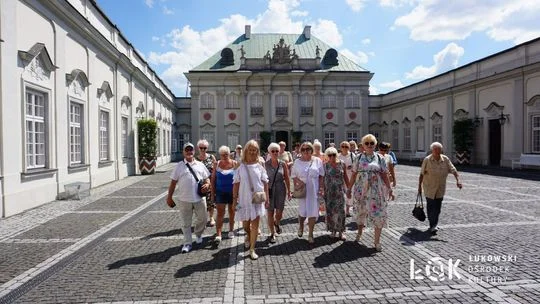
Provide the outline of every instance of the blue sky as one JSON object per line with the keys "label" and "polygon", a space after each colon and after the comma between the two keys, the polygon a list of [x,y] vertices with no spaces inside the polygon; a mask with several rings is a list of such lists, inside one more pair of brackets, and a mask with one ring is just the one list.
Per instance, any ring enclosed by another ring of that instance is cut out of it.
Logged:
{"label": "blue sky", "polygon": [[370,89],[372,94],[385,93],[439,74],[540,36],[540,1],[520,0],[483,0],[479,1],[459,0],[242,0],[97,0],[98,4],[177,96],[186,96],[186,80],[183,73],[200,63],[244,32],[244,25],[251,24],[253,33],[301,33],[305,25],[312,25],[312,34],[323,40],[370,72],[374,73]]}

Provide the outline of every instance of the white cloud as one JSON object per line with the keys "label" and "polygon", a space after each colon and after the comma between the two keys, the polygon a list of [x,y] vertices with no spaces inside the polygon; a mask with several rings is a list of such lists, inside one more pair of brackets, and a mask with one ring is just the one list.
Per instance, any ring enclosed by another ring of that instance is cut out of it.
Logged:
{"label": "white cloud", "polygon": [[537,17],[540,13],[540,1],[520,0],[509,1],[505,0],[478,1],[460,0],[447,1],[437,0],[419,0],[417,6],[407,14],[396,19],[394,25],[408,28],[410,32],[410,37],[414,40],[428,41],[439,40],[461,40],[467,38],[474,32],[484,32],[491,38],[495,40],[510,40],[517,44],[540,34],[540,28]]}
{"label": "white cloud", "polygon": [[[160,76],[169,86],[172,90],[185,94],[186,80],[183,74],[204,61],[243,33],[245,25],[251,24],[253,33],[302,33],[304,22],[295,20],[293,15],[301,16],[297,13],[300,2],[296,0],[269,0],[266,10],[251,19],[238,13],[219,20],[219,26],[198,32],[188,25],[171,30],[164,38],[173,50],[165,52],[150,52],[148,56],[149,62],[155,65],[163,65],[167,67]],[[329,20],[319,19],[312,27],[313,34],[335,47],[343,45],[343,39],[337,26],[334,22]]]}
{"label": "white cloud", "polygon": [[372,43],[370,42],[372,41],[368,38],[363,39],[361,42],[361,43],[365,45]]}
{"label": "white cloud", "polygon": [[160,39],[160,38],[156,36],[152,36],[151,40],[152,38],[152,41],[159,41]]}
{"label": "white cloud", "polygon": [[375,52],[371,51],[366,54],[370,55],[368,56],[375,57]]}
{"label": "white cloud", "polygon": [[317,23],[312,27],[313,34],[318,38],[329,44],[331,47],[335,48],[340,47],[343,43],[343,39],[336,24],[334,21],[322,19],[318,19]]}
{"label": "white cloud", "polygon": [[378,95],[379,93],[379,91],[377,87],[373,85],[370,85],[369,90],[369,94],[372,95]]}
{"label": "white cloud", "polygon": [[304,17],[309,15],[308,11],[302,11],[296,10],[291,12],[291,16],[298,17]]}
{"label": "white cloud", "polygon": [[145,0],[145,4],[150,8],[153,8],[154,2],[156,1],[152,0]]}
{"label": "white cloud", "polygon": [[394,80],[396,81],[392,81],[379,84],[380,87],[387,89],[390,91],[396,90],[405,86],[404,85],[401,81],[402,80]]}
{"label": "white cloud", "polygon": [[357,12],[361,11],[364,6],[366,0],[346,0],[347,5],[355,12]]}
{"label": "white cloud", "polygon": [[416,3],[418,1],[416,0],[379,0],[379,5],[383,7],[389,7],[396,8],[401,7],[407,5],[412,5]]}
{"label": "white cloud", "polygon": [[340,50],[340,53],[346,57],[350,59],[356,63],[360,65],[366,64],[369,60],[369,58],[367,54],[361,51],[356,51],[358,52],[354,53],[348,49],[347,49]]}
{"label": "white cloud", "polygon": [[170,9],[166,6],[162,6],[164,7],[162,8],[163,14],[168,15],[174,15],[174,11]]}
{"label": "white cloud", "polygon": [[428,67],[422,66],[418,66],[414,68],[412,72],[408,73],[405,75],[407,79],[413,79],[415,80],[428,78],[440,73],[444,72],[457,67],[459,60],[464,54],[464,49],[458,45],[452,42],[448,44],[445,48],[433,56],[434,65]]}

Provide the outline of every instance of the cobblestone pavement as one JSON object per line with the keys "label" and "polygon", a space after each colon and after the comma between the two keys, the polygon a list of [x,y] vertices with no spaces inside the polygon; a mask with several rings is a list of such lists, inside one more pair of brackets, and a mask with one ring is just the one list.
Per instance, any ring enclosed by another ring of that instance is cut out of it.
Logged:
{"label": "cobblestone pavement", "polygon": [[373,250],[373,230],[367,229],[359,243],[353,242],[356,228],[351,219],[347,219],[347,242],[332,240],[326,231],[324,222],[319,221],[316,226],[314,246],[309,246],[306,239],[297,237],[296,201],[288,201],[282,223],[283,232],[272,245],[265,241],[268,229],[264,226],[258,244],[259,259],[254,261],[244,257],[243,236],[223,240],[218,246],[213,240],[214,228],[206,228],[204,243],[188,254],[180,253],[182,239],[178,211],[167,207],[164,200],[173,163],[151,177],[136,176],[95,189],[90,197],[80,201],[58,201],[0,221],[0,303],[278,303],[301,302],[362,303],[540,303],[540,183],[532,180],[462,172],[463,190],[456,189],[453,175],[449,179],[437,237],[425,234],[427,225],[414,219],[411,214],[417,190],[418,167],[401,165],[396,168],[398,178],[397,199],[389,204],[389,227],[384,229],[382,238],[383,252]]}

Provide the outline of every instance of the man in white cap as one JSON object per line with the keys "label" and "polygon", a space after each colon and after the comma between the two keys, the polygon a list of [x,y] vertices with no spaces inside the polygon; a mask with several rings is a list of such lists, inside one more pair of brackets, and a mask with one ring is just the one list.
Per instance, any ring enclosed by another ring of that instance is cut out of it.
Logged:
{"label": "man in white cap", "polygon": [[201,244],[203,240],[202,237],[207,221],[206,203],[205,196],[201,197],[198,193],[198,181],[204,181],[201,191],[206,193],[210,188],[209,172],[202,162],[198,161],[194,158],[194,146],[191,142],[183,145],[183,152],[184,160],[179,162],[172,173],[166,202],[172,208],[176,205],[173,199],[173,194],[178,183],[178,195],[179,207],[182,224],[182,229],[184,236],[184,244],[182,248],[182,253],[186,253],[192,250],[192,233],[191,229],[193,215],[194,213],[196,218],[194,230],[196,237],[196,243]]}

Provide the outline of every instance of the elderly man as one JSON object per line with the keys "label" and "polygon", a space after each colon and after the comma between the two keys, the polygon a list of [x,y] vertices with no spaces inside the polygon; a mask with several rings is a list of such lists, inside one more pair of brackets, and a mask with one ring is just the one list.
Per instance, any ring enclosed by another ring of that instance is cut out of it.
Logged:
{"label": "elderly man", "polygon": [[442,203],[446,188],[446,182],[448,174],[452,173],[456,179],[456,185],[460,190],[462,187],[458,172],[448,157],[442,154],[443,145],[438,142],[434,142],[429,146],[432,153],[423,160],[419,179],[418,194],[422,195],[422,185],[425,194],[427,205],[427,214],[430,226],[429,230],[433,236],[437,234],[437,226]]}
{"label": "elderly man", "polygon": [[204,231],[207,218],[205,197],[201,197],[198,193],[198,180],[204,181],[201,191],[206,193],[210,188],[210,181],[209,179],[210,173],[203,163],[194,159],[194,145],[191,143],[186,143],[183,148],[184,160],[178,163],[171,175],[171,180],[168,191],[167,204],[172,208],[176,205],[173,199],[173,194],[178,183],[178,197],[180,213],[182,224],[182,229],[184,236],[184,244],[182,248],[182,253],[186,253],[192,250],[192,233],[191,229],[193,214],[195,214],[196,220],[194,230],[196,237],[196,243],[201,244],[203,240],[202,235]]}

